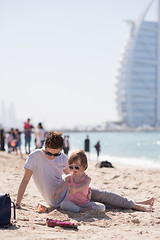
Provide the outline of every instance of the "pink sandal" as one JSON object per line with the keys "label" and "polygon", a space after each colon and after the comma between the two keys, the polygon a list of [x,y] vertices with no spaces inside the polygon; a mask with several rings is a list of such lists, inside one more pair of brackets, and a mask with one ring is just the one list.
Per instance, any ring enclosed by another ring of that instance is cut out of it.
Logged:
{"label": "pink sandal", "polygon": [[63,222],[59,220],[54,220],[47,218],[46,221],[47,226],[52,227],[58,226],[62,227],[71,228],[76,228],[77,230],[77,225],[73,223],[69,222]]}

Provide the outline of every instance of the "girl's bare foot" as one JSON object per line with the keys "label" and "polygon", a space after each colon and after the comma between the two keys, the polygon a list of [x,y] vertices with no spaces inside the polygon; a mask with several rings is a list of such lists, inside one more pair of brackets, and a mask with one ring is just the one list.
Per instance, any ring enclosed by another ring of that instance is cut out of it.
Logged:
{"label": "girl's bare foot", "polygon": [[135,203],[132,207],[132,209],[145,212],[153,212],[153,207],[151,205],[143,204]]}
{"label": "girl's bare foot", "polygon": [[155,201],[155,198],[153,197],[145,201],[140,202],[136,202],[136,204],[141,204],[144,205],[142,204],[147,205],[153,206]]}

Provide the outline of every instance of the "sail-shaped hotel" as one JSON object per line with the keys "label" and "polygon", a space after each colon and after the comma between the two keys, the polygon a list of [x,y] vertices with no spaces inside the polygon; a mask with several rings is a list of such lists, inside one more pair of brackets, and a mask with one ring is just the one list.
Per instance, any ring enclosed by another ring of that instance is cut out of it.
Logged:
{"label": "sail-shaped hotel", "polygon": [[119,115],[121,121],[126,123],[130,127],[138,127],[146,125],[154,127],[160,126],[160,0],[156,1],[157,17],[157,21],[146,21],[145,18],[153,4],[154,0],[149,2],[140,18],[137,22],[129,21],[128,22],[130,26],[130,31],[122,52],[119,63],[117,78],[117,88],[116,92],[117,100],[117,106]]}

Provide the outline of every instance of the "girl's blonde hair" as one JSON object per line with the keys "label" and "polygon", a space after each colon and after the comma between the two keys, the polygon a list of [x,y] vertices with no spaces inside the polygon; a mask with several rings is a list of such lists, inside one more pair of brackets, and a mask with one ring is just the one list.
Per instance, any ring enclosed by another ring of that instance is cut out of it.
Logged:
{"label": "girl's blonde hair", "polygon": [[79,160],[80,161],[82,166],[84,169],[85,170],[87,169],[88,165],[87,159],[86,155],[84,151],[80,149],[81,150],[76,150],[76,151],[72,153],[69,159],[69,165],[70,165]]}

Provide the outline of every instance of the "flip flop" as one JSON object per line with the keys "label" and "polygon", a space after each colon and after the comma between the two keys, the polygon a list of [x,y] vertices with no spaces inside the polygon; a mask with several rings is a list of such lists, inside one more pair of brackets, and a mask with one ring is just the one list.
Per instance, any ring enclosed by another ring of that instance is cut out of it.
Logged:
{"label": "flip flop", "polygon": [[54,220],[47,218],[46,221],[47,226],[52,227],[58,226],[68,228],[76,228],[77,230],[77,225],[74,223],[57,220]]}

